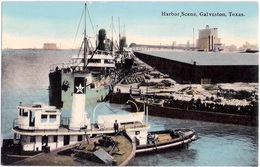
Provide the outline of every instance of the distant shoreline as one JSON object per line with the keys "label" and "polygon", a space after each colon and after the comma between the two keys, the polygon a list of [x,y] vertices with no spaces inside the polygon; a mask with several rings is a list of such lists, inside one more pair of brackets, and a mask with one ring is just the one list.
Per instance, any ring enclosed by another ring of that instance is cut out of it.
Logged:
{"label": "distant shoreline", "polygon": [[75,51],[79,49],[50,49],[36,48],[21,48],[17,49],[11,48],[5,48],[1,50],[37,50],[52,51],[61,51],[65,50],[63,51],[70,50],[75,50]]}

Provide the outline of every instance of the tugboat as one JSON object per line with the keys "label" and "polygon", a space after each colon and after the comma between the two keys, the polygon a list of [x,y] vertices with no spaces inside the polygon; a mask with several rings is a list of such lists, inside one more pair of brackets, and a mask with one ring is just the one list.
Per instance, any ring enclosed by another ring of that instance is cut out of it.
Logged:
{"label": "tugboat", "polygon": [[[118,130],[121,131],[125,131],[133,141],[136,141],[136,153],[158,150],[171,147],[187,145],[189,143],[196,140],[197,136],[194,130],[185,129],[169,130],[153,132],[148,132],[150,126],[148,123],[148,108],[143,112],[130,113],[126,115],[112,115],[100,116],[97,118],[97,122],[91,121],[89,113],[85,113],[85,97],[84,90],[81,94],[76,91],[73,95],[73,101],[71,114],[71,118],[62,118],[61,110],[53,106],[50,106],[43,104],[25,105],[21,104],[18,107],[18,119],[15,120],[13,129],[14,135],[14,144],[18,144],[21,148],[21,152],[40,152],[48,150],[54,150],[61,147],[77,143],[102,134],[115,134],[113,124],[117,121],[119,125]],[[134,102],[129,100],[128,102]]]}
{"label": "tugboat", "polygon": [[[61,109],[58,109],[54,106],[50,106],[46,104],[20,104],[18,107],[18,118],[14,120],[13,127],[14,138],[12,143],[3,146],[2,151],[4,150],[4,157],[3,159],[12,162],[11,158],[14,157],[45,152],[52,152],[59,149],[86,141],[95,141],[97,137],[101,137],[103,135],[115,136],[124,131],[126,138],[121,142],[121,146],[130,141],[133,143],[137,137],[139,144],[145,144],[146,140],[147,132],[150,126],[147,122],[144,122],[144,112],[136,113],[130,113],[126,115],[119,115],[99,116],[96,123],[91,119],[89,113],[85,112],[85,100],[86,102],[85,87],[81,86],[85,84],[85,77],[76,77],[74,82],[75,90],[73,94],[71,116],[70,118],[63,118],[62,115]],[[44,162],[43,160],[42,165],[54,165],[57,161]],[[8,154],[9,150],[11,153],[13,148],[17,149],[16,155],[12,155]],[[29,160],[28,164],[35,163]],[[21,164],[27,164],[24,160]],[[101,141],[101,145],[93,145],[98,146],[103,146]],[[132,149],[136,149],[135,144]],[[59,153],[54,153],[54,157]],[[116,142],[116,137],[113,137]],[[132,152],[130,155],[133,157]],[[95,113],[96,107],[95,109],[93,113]],[[116,123],[118,127],[115,127]],[[88,145],[85,142],[84,145]],[[129,161],[129,157],[126,157]],[[117,164],[121,166],[121,163]],[[104,155],[104,153],[100,156]]]}
{"label": "tugboat", "polygon": [[[85,77],[75,77],[75,90],[73,94],[71,116],[70,118],[63,118],[61,110],[56,108],[55,106],[49,106],[46,104],[34,104],[30,105],[22,104],[18,105],[18,118],[13,122],[14,144],[19,144],[22,151],[40,152],[46,150],[53,150],[68,145],[76,143],[101,134],[115,134],[114,123],[117,122],[119,131],[125,130],[132,140],[138,138],[140,144],[145,144],[146,140],[147,132],[150,127],[149,123],[144,121],[144,112],[132,113],[125,115],[119,115],[99,116],[96,122],[90,119],[89,113],[85,111],[86,92],[84,87],[81,85],[85,85]],[[96,107],[95,109],[93,113],[95,113]]]}
{"label": "tugboat", "polygon": [[[85,97],[86,99],[84,88],[79,85],[84,85],[84,78],[76,78],[75,81],[79,80],[75,87],[77,88],[73,94],[71,116],[70,118],[63,118],[61,110],[56,108],[55,106],[50,106],[43,104],[36,104],[30,105],[20,104],[18,107],[18,119],[14,120],[14,126],[12,130],[14,134],[13,143],[6,146],[4,146],[6,152],[4,152],[5,157],[1,159],[7,160],[7,157],[16,157],[11,155],[7,153],[13,149],[11,148],[18,148],[18,152],[15,154],[23,155],[27,155],[31,153],[54,152],[54,156],[59,153],[56,151],[65,148],[69,151],[74,146],[83,143],[87,146],[86,141],[94,141],[103,135],[116,136],[122,132],[124,132],[126,137],[130,141],[135,144],[134,149],[136,154],[155,151],[175,147],[186,146],[191,142],[197,139],[197,136],[194,130],[186,129],[168,130],[153,132],[147,132],[150,128],[148,121],[148,107],[144,107],[144,111],[140,111],[133,113],[129,113],[125,115],[102,115],[98,117],[96,123],[93,115],[93,120],[90,119],[89,113],[85,112]],[[51,162],[42,162],[43,165],[51,165]],[[133,102],[138,110],[137,106],[134,102],[129,100],[128,103]],[[98,144],[97,144],[93,146],[103,146]],[[95,114],[96,107],[94,110],[93,114]],[[116,123],[118,127],[114,127]],[[123,143],[128,141],[126,139]]]}

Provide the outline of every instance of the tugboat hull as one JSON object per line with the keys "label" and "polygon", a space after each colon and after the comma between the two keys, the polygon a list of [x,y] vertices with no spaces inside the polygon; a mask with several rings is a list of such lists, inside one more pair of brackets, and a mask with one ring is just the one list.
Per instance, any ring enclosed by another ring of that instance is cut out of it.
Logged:
{"label": "tugboat hull", "polygon": [[146,145],[138,145],[136,149],[136,152],[137,154],[150,152],[154,152],[167,149],[174,148],[183,147],[187,147],[189,143],[197,139],[197,136],[194,130],[184,129],[178,129],[176,130],[169,130],[150,132],[148,135],[148,140]]}

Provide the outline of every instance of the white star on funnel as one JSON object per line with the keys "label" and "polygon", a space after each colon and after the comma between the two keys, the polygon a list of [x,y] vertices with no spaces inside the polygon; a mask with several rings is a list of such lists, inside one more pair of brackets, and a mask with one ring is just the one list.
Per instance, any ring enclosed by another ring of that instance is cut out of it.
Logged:
{"label": "white star on funnel", "polygon": [[81,84],[78,86],[76,86],[77,92],[75,93],[83,93],[84,86],[83,88],[81,85]]}

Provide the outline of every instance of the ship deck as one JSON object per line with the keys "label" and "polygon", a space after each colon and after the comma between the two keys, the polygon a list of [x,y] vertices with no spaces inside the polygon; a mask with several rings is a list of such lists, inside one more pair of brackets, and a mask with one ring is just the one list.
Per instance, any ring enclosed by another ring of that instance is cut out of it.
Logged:
{"label": "ship deck", "polygon": [[[91,128],[92,129],[83,128],[79,130],[70,130],[68,126],[60,126],[60,128],[56,130],[47,130],[43,129],[39,130],[26,130],[18,128],[17,126],[13,128],[13,132],[18,134],[25,135],[78,135],[82,134],[82,135],[86,134],[90,135],[97,134],[110,134],[114,133],[114,129],[111,127],[107,128],[100,126],[96,126],[92,125]],[[139,128],[145,128],[150,125],[139,122],[134,122],[130,123],[121,125],[119,129],[120,131],[125,130],[127,131],[128,130]]]}
{"label": "ship deck", "polygon": [[[104,151],[101,158],[110,157],[114,160],[114,165],[125,165],[134,157],[135,153],[135,147],[133,143],[126,137],[122,135],[117,136],[112,136],[113,141],[118,142],[117,147],[119,148],[113,147],[105,147],[97,146],[94,150],[94,142],[98,142],[101,137],[97,137],[75,144],[66,146],[58,149],[49,153],[42,153],[15,163],[11,165],[20,165],[25,166],[29,165],[42,166],[48,165],[49,166],[99,166],[113,165],[112,164],[103,162],[93,155],[95,151],[100,150]],[[107,155],[108,152],[111,155]]]}

